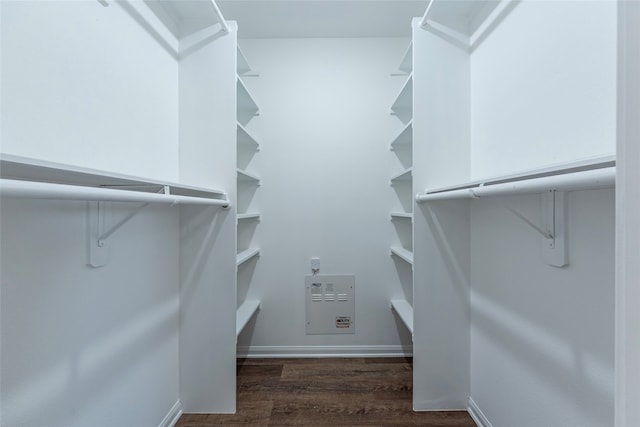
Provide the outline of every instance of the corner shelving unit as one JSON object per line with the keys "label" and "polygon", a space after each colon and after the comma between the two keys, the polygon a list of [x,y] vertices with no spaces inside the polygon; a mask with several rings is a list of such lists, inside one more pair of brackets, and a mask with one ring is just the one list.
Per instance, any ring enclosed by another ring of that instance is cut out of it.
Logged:
{"label": "corner shelving unit", "polygon": [[395,155],[402,169],[391,176],[390,183],[398,199],[400,209],[394,209],[390,214],[390,220],[395,228],[399,243],[390,246],[390,255],[400,262],[396,264],[403,289],[403,298],[394,297],[390,302],[390,307],[396,313],[413,336],[413,246],[413,43],[409,44],[398,67],[400,73],[393,75],[405,76],[406,79],[390,108],[391,114],[396,116],[404,126],[391,138],[390,149]]}
{"label": "corner shelving unit", "polygon": [[237,130],[236,134],[237,166],[237,196],[238,200],[237,219],[237,250],[236,263],[237,267],[236,312],[236,337],[240,335],[247,324],[260,308],[261,304],[259,300],[246,299],[246,297],[250,283],[251,274],[243,274],[256,259],[260,256],[261,250],[253,245],[253,236],[256,224],[261,219],[260,212],[248,211],[255,189],[261,185],[260,177],[246,170],[249,166],[255,154],[260,151],[260,145],[257,140],[245,126],[258,114],[259,109],[254,99],[243,81],[242,76],[250,75],[251,69],[242,51],[238,47],[237,52]]}

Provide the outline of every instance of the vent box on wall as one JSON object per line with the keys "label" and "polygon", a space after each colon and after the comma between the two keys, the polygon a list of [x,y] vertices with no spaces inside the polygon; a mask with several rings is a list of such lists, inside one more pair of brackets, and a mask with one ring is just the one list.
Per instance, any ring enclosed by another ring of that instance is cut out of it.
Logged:
{"label": "vent box on wall", "polygon": [[306,275],[305,279],[306,319],[306,334],[355,334],[355,275]]}

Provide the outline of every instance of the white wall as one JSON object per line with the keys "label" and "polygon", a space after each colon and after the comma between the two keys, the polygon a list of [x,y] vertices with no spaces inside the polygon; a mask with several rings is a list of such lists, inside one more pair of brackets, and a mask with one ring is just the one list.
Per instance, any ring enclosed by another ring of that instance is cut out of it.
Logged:
{"label": "white wall", "polygon": [[[542,259],[540,236],[503,206],[514,208],[537,223],[542,218],[540,195],[471,201],[471,398],[493,426],[597,426],[613,424],[614,332],[614,190],[569,192],[567,214],[569,265],[560,269],[546,265]],[[471,177],[476,178],[615,152],[616,124],[616,31],[617,6],[615,2],[530,2],[521,2],[471,56]]]}
{"label": "white wall", "polygon": [[175,57],[177,42],[141,1],[114,3],[105,8],[96,1],[2,1],[2,79],[2,118],[1,151],[6,153],[146,177],[172,181],[178,181],[178,69]]}
{"label": "white wall", "polygon": [[[389,309],[389,298],[403,294],[388,246],[397,239],[389,216],[395,197],[389,183],[389,177],[400,168],[389,148],[390,139],[403,125],[388,113],[404,79],[390,76],[396,69],[409,42],[404,39],[275,39],[270,40],[241,40],[240,44],[252,67],[261,77],[244,79],[260,106],[261,114],[247,126],[261,142],[261,148],[250,168],[262,178],[262,185],[256,193],[251,209],[263,213],[253,241],[262,248],[262,255],[256,263],[250,295],[261,299],[263,304],[255,323],[248,325],[239,342],[241,346],[251,345],[254,352],[293,354],[398,351],[401,344],[411,344],[408,335]],[[310,273],[309,261],[312,256],[321,257],[321,274],[353,273],[356,277],[356,335],[305,335],[304,275]],[[322,350],[313,346],[330,346]]]}
{"label": "white wall", "polygon": [[618,125],[616,201],[616,328],[616,380],[615,425],[619,427],[636,425],[640,424],[640,408],[637,402],[640,398],[640,327],[640,311],[638,307],[640,300],[640,210],[640,188],[637,184],[640,179],[640,123],[637,119],[640,115],[640,2],[623,2],[619,8],[619,29],[620,33],[618,49],[619,70],[618,103]]}
{"label": "white wall", "polygon": [[[107,240],[112,254],[107,266],[95,270],[87,266],[86,203],[2,199],[1,213],[1,378],[1,424],[32,426],[157,426],[178,400],[178,209],[165,207],[148,207]],[[177,43],[142,2],[111,2],[107,9],[94,1],[2,2],[2,152],[141,176],[178,181],[178,65],[175,58]],[[113,205],[112,222],[125,216],[134,205]]]}
{"label": "white wall", "polygon": [[472,281],[471,308],[471,397],[494,427],[518,425],[525,426],[558,425],[570,427],[612,425],[613,421],[614,215],[614,190],[569,192],[567,217],[569,258],[570,264],[562,269],[544,264],[541,252],[541,239],[537,233],[501,205],[512,207],[534,220],[541,217],[539,196],[508,197],[499,201],[482,199],[471,203],[471,271]]}
{"label": "white wall", "polygon": [[472,112],[471,179],[478,179],[541,166],[614,153],[616,132],[616,3],[611,1],[524,1],[516,6],[507,17],[471,55],[471,104]]}
{"label": "white wall", "polygon": [[[107,240],[110,247],[110,260],[107,266],[96,269],[86,266],[86,206],[84,202],[15,200],[3,199],[1,213],[2,288],[1,325],[2,348],[1,421],[2,426],[157,426],[178,399],[178,293],[177,210],[165,207],[159,208],[148,207]],[[114,208],[112,220],[120,219],[130,212],[131,206],[121,204]]]}

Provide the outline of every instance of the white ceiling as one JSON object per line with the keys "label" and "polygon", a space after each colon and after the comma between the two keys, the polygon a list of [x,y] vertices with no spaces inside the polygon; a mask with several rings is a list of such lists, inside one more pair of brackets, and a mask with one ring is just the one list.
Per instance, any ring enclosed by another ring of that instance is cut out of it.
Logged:
{"label": "white ceiling", "polygon": [[239,38],[298,38],[321,37],[411,37],[411,18],[423,16],[427,4],[427,0],[216,0],[226,20],[238,21]]}
{"label": "white ceiling", "polygon": [[[362,37],[411,37],[411,18],[424,16],[428,0],[216,0],[226,20],[238,21],[239,38],[304,38],[319,37],[323,38]],[[216,20],[210,0],[145,0],[161,19],[165,20],[174,33],[184,35],[206,27]],[[465,34],[471,34],[477,25],[497,4],[500,0],[436,0],[429,18]]]}

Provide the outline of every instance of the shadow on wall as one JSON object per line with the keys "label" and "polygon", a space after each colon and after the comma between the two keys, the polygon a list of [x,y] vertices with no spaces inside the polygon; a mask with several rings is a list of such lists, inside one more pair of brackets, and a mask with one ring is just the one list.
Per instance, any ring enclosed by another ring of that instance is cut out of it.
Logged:
{"label": "shadow on wall", "polygon": [[[2,390],[3,407],[11,409],[12,419],[21,425],[39,425],[45,418],[50,425],[70,425],[77,421],[84,408],[91,407],[93,401],[100,399],[103,390],[107,390],[113,387],[139,364],[145,361],[149,354],[162,347],[169,340],[175,337],[174,332],[177,320],[177,300],[170,299],[146,311],[136,318],[127,320],[126,324],[104,336],[69,349],[68,356],[26,382],[14,388],[8,387]],[[70,395],[77,397],[73,406],[68,403]]]}

